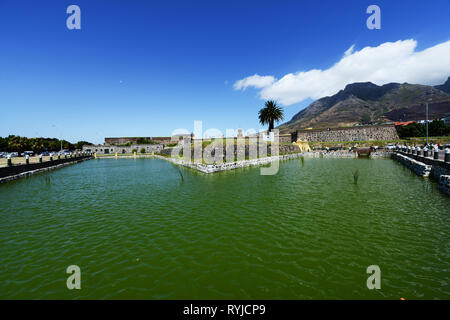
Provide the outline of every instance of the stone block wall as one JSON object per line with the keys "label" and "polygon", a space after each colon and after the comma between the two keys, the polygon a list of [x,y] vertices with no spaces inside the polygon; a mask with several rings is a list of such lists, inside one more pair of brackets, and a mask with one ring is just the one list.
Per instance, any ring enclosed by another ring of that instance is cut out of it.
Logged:
{"label": "stone block wall", "polygon": [[0,167],[0,178],[3,178],[16,175],[22,174],[28,172],[40,170],[46,168],[55,167],[63,164],[72,163],[92,158],[92,156],[88,155],[82,155],[84,156],[71,157],[67,158],[55,159],[51,161],[47,161],[40,163],[31,163],[27,165],[26,164],[20,165],[16,165],[8,167]]}
{"label": "stone block wall", "polygon": [[173,142],[177,142],[180,138],[180,136],[176,136],[172,137],[153,137],[151,138],[152,140],[161,144],[169,144]]}
{"label": "stone block wall", "polygon": [[88,146],[88,145],[83,146],[83,151],[87,152],[91,152],[99,154],[109,154],[113,155],[117,152],[119,154],[133,153],[133,150],[136,149],[139,154],[143,147],[147,153],[155,152],[156,153],[160,152],[163,148],[163,144],[157,144],[155,145],[141,145],[123,146],[119,146],[97,145],[92,145]]}
{"label": "stone block wall", "polygon": [[[140,137],[126,137],[108,138],[109,137],[105,138],[105,144],[108,145],[120,145],[125,144],[129,142],[134,143],[136,143],[139,138],[140,140]],[[150,137],[141,137],[148,140],[149,140],[152,138]]]}
{"label": "stone block wall", "polygon": [[293,142],[292,139],[292,138],[291,134],[280,134],[279,137],[279,143],[289,143]]}
{"label": "stone block wall", "polygon": [[162,157],[157,155],[156,157],[169,161],[176,164],[192,168],[204,173],[212,173],[222,171],[231,170],[253,166],[258,166],[268,164],[275,161],[280,161],[292,159],[297,158],[303,155],[299,153],[293,153],[295,154],[282,155],[255,159],[236,161],[218,164],[213,164],[195,163],[184,159],[174,158],[170,158]]}
{"label": "stone block wall", "polygon": [[379,125],[377,126],[367,126],[343,128],[337,128],[326,130],[297,130],[297,138],[311,142],[322,142],[345,141],[364,141],[387,140],[393,140],[400,139],[394,125]]}
{"label": "stone block wall", "polygon": [[403,154],[394,153],[393,155],[394,159],[395,159],[410,169],[419,176],[423,177],[427,177],[430,175],[432,167],[431,165],[427,165],[423,163],[409,157],[402,155]]}
{"label": "stone block wall", "polygon": [[434,160],[433,158],[429,157],[425,157],[412,154],[402,153],[404,152],[399,152],[399,154],[402,154],[407,157],[414,159],[427,165],[431,166],[431,168],[430,177],[436,180],[436,181],[440,181],[440,177],[443,175],[450,175],[450,163],[447,163],[441,160]]}
{"label": "stone block wall", "polygon": [[[240,156],[242,156],[241,152],[245,154],[245,158],[249,157],[251,146],[247,145],[238,148],[236,145],[223,145],[222,157],[225,159],[227,154],[233,154],[233,158],[238,158],[238,151]],[[256,149],[259,157],[264,156],[268,156],[272,155],[272,145],[268,144],[261,144],[255,143],[252,147]],[[301,152],[300,148],[296,145],[278,145],[278,154],[281,155],[288,154],[297,153]],[[217,152],[221,152],[216,145],[216,147],[212,144],[202,148],[202,154],[204,155],[209,153],[213,158]],[[167,148],[160,151],[158,153],[166,156],[170,156],[175,148],[174,154],[181,154],[182,147],[178,146],[173,148]],[[273,153],[276,154],[276,152]]]}
{"label": "stone block wall", "polygon": [[439,188],[445,193],[449,195],[450,195],[450,175],[441,175],[440,177],[439,184]]}
{"label": "stone block wall", "polygon": [[152,140],[162,144],[166,144],[170,143],[174,141],[178,141],[179,136],[176,136],[172,137],[119,137],[113,138],[109,137],[105,138],[105,145],[116,145],[116,146],[121,145],[128,144],[126,143],[137,144],[138,139]]}
{"label": "stone block wall", "polygon": [[450,171],[446,169],[443,167],[437,165],[433,165],[432,168],[430,175],[431,177],[437,181],[440,181],[441,176],[445,175],[449,175],[450,173]]}

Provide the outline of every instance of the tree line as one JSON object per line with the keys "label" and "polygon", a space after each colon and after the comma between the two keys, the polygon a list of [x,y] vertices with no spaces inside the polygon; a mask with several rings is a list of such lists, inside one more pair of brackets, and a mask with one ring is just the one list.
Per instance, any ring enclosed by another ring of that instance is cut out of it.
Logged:
{"label": "tree line", "polygon": [[30,138],[13,135],[9,135],[8,137],[0,137],[0,151],[7,152],[17,152],[21,153],[25,151],[43,152],[44,151],[58,151],[62,148],[63,149],[73,150],[78,149],[82,149],[83,145],[92,145],[92,143],[85,141],[79,141],[74,144],[68,141],[64,140],[60,140],[56,138]]}
{"label": "tree line", "polygon": [[[397,130],[400,138],[417,137],[426,137],[426,124],[417,123],[416,121],[405,126],[401,126],[397,127]],[[428,124],[428,136],[444,136],[450,134],[450,125],[445,125],[444,121],[440,120],[434,120]]]}

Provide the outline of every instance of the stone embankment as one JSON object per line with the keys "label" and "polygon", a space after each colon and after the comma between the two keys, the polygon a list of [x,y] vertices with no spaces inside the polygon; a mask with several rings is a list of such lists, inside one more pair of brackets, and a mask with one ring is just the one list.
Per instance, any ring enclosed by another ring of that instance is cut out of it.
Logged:
{"label": "stone embankment", "polygon": [[411,158],[398,153],[393,153],[393,158],[410,169],[419,176],[424,177],[428,177],[430,174],[432,167],[431,165],[427,165]]}
{"label": "stone embankment", "polygon": [[[261,157],[261,153],[263,150],[266,156],[271,156],[272,152],[272,145],[268,144],[260,143],[255,143],[250,146],[247,144],[241,147],[243,148],[238,151],[239,148],[235,144],[225,145],[222,146],[222,151],[220,157],[226,160],[226,155],[232,154],[234,158],[237,158],[245,155],[245,158],[248,158],[251,153],[251,148],[253,148],[253,152],[257,152]],[[276,151],[278,155],[282,154],[286,154],[297,153],[301,152],[300,148],[296,145],[288,145],[280,144],[276,146],[277,150]],[[175,156],[182,155],[183,150],[183,146],[178,146],[171,148],[166,148],[160,151],[156,152],[165,156]],[[213,157],[220,151],[220,147],[215,146],[213,143],[204,147],[202,145],[201,153]]]}
{"label": "stone embankment", "polygon": [[374,151],[376,152],[371,152],[370,157],[371,158],[375,159],[378,158],[390,158],[391,156],[389,152],[381,151]]}
{"label": "stone embankment", "polygon": [[177,158],[165,157],[156,155],[155,157],[166,160],[175,164],[191,168],[199,171],[205,173],[212,173],[222,171],[233,170],[235,169],[268,164],[272,162],[292,159],[301,157],[304,155],[301,153],[294,153],[296,154],[291,154],[275,156],[254,159],[237,161],[233,162],[228,162],[220,164],[211,164],[195,163],[185,159]]}
{"label": "stone embankment", "polygon": [[310,152],[306,152],[302,153],[302,156],[310,158],[357,158],[358,154],[353,152],[343,151],[327,151],[329,152],[321,151],[314,151]]}
{"label": "stone embankment", "polygon": [[94,158],[90,155],[82,155],[84,156],[79,156],[61,159],[39,163],[26,164],[22,165],[17,165],[5,167],[0,168],[0,183],[2,183],[28,176],[33,174],[47,171],[59,168]]}
{"label": "stone embankment", "polygon": [[[175,164],[191,168],[204,173],[212,173],[221,171],[232,170],[240,168],[255,166],[265,165],[275,161],[282,161],[291,159],[304,157],[305,158],[357,158],[358,154],[353,152],[343,151],[331,151],[327,152],[323,151],[315,152],[294,153],[282,155],[266,157],[255,159],[227,162],[220,164],[207,164],[191,162],[191,161],[179,158],[171,157],[164,157],[156,154],[155,157],[171,162]],[[379,152],[374,154],[377,157],[386,157],[389,155],[384,152]]]}
{"label": "stone embankment", "polygon": [[[315,158],[358,158],[358,154],[356,152],[342,151],[314,151],[310,152],[306,152],[302,153],[302,156],[306,157]],[[372,158],[389,158],[390,155],[386,152],[382,151],[376,151],[378,152],[374,152],[370,153],[369,157]]]}
{"label": "stone embankment", "polygon": [[411,151],[404,152],[399,150],[404,150],[408,148],[400,147],[395,152],[391,153],[392,158],[403,164],[417,174],[418,176],[429,177],[435,180],[439,183],[439,188],[446,194],[450,195],[450,162],[448,158],[448,151],[446,151],[446,158],[443,160],[439,159],[438,155],[431,157],[423,155],[422,154],[421,150],[416,150],[416,154],[412,154]]}
{"label": "stone embankment", "polygon": [[450,175],[441,175],[440,178],[439,184],[439,188],[445,193],[448,195],[450,195]]}
{"label": "stone embankment", "polygon": [[398,151],[397,153],[405,156],[420,162],[431,167],[430,177],[436,180],[436,181],[440,181],[440,177],[443,175],[450,175],[450,161],[443,160],[439,159],[435,159],[430,156],[419,155],[406,152]]}

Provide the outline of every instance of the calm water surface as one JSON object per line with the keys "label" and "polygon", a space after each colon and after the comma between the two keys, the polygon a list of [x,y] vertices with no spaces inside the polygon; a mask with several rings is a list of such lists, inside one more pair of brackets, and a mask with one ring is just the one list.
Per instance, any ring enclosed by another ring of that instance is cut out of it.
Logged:
{"label": "calm water surface", "polygon": [[[0,299],[37,298],[58,299],[311,299],[337,298],[342,299],[416,299],[450,299],[450,199],[439,192],[436,183],[418,177],[391,160],[319,159],[292,160],[281,163],[279,173],[274,176],[260,176],[258,167],[206,175],[182,168],[183,182],[177,167],[165,161],[154,159],[103,159],[89,161],[61,169],[0,185]],[[366,268],[374,264],[381,266],[382,290],[368,290],[366,286]],[[82,289],[69,291],[66,286],[66,267],[74,264],[80,266]],[[358,169],[360,174],[358,184],[353,183],[353,172]]]}

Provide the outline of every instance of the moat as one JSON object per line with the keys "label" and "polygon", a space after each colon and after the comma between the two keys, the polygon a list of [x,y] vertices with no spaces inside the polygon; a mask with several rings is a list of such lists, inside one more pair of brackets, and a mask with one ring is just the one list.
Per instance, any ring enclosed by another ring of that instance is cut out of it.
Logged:
{"label": "moat", "polygon": [[[49,299],[302,299],[450,299],[449,197],[440,192],[436,183],[419,177],[403,166],[389,159],[295,159],[281,162],[278,175],[261,176],[259,166],[206,175],[187,168],[180,168],[164,160],[148,159],[107,159],[93,160],[0,185],[0,259],[2,266],[0,273],[0,299],[38,298]],[[81,268],[82,289],[69,291],[66,286],[66,267],[75,264]],[[382,276],[381,290],[369,290],[366,285],[368,265],[379,265]],[[356,185],[352,176],[357,168],[360,174]]]}

